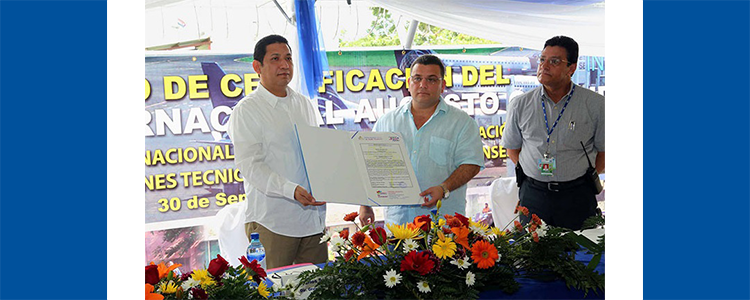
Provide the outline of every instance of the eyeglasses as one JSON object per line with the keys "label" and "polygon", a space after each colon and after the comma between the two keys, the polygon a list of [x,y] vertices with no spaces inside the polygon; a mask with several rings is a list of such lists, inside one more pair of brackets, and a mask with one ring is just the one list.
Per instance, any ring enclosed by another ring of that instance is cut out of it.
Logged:
{"label": "eyeglasses", "polygon": [[550,59],[540,57],[540,58],[537,59],[538,64],[541,65],[547,62],[551,65],[554,66],[558,66],[560,63],[564,62],[568,63],[568,61],[559,59],[560,58],[548,58]]}
{"label": "eyeglasses", "polygon": [[[426,78],[427,85],[434,85],[441,81],[441,79],[436,77],[430,77]],[[411,77],[411,81],[415,84],[420,84],[423,80],[423,78],[421,77]]]}

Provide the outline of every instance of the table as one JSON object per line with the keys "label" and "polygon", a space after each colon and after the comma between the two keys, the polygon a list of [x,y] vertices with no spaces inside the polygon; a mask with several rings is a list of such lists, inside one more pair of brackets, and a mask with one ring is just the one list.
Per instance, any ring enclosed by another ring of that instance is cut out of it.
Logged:
{"label": "table", "polygon": [[[515,278],[520,285],[520,289],[515,294],[507,294],[499,290],[492,290],[483,292],[479,294],[480,299],[600,299],[604,299],[604,291],[598,291],[598,295],[590,291],[588,295],[584,298],[583,291],[567,288],[563,279],[547,282],[526,278]],[[592,259],[593,255],[578,252],[575,259],[586,264]],[[595,270],[601,274],[604,274],[605,266],[605,255],[603,254],[600,262]]]}

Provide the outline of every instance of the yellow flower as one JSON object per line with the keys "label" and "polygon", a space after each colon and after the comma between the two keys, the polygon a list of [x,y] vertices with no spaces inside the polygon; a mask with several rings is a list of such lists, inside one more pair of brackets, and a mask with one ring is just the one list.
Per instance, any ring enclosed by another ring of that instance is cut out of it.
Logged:
{"label": "yellow flower", "polygon": [[193,279],[200,282],[201,287],[206,288],[204,287],[215,285],[216,283],[208,274],[208,270],[195,270],[191,276]]}
{"label": "yellow flower", "polygon": [[168,283],[166,282],[162,282],[159,287],[159,291],[163,294],[171,294],[177,292],[177,287],[173,281],[168,281]]}
{"label": "yellow flower", "polygon": [[483,235],[485,235],[488,231],[489,230],[488,225],[479,222],[475,222],[470,219],[469,221],[470,225],[470,228],[474,228],[475,233]]}
{"label": "yellow flower", "polygon": [[457,246],[450,238],[445,239],[440,239],[433,245],[432,250],[436,256],[442,259],[446,258],[451,257],[455,254]]}
{"label": "yellow flower", "polygon": [[268,298],[268,297],[270,293],[267,289],[265,282],[261,281],[261,282],[258,287],[258,289],[257,289],[260,295],[266,298]]}
{"label": "yellow flower", "polygon": [[414,227],[410,228],[406,225],[386,224],[386,225],[396,239],[401,240],[410,239],[414,239],[418,235],[419,229],[418,227]]}
{"label": "yellow flower", "polygon": [[493,234],[499,237],[505,235],[505,231],[502,230],[498,228],[493,226],[491,229],[492,233]]}
{"label": "yellow flower", "polygon": [[440,219],[439,219],[438,223],[438,227],[441,228],[446,225],[446,220],[442,218]]}

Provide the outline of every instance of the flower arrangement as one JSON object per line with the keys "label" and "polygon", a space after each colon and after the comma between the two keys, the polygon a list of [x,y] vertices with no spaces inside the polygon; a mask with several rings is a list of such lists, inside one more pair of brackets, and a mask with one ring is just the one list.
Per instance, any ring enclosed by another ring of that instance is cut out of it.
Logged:
{"label": "flower arrangement", "polygon": [[[368,225],[361,228],[355,223],[357,231],[351,234],[347,229],[337,232],[327,232],[321,239],[321,243],[328,242],[332,251],[338,254],[337,258],[320,270],[303,272],[298,278],[301,283],[317,280],[316,287],[310,299],[369,298],[394,299],[477,299],[481,291],[499,289],[506,293],[513,293],[520,288],[515,277],[529,277],[552,280],[562,278],[568,287],[597,293],[604,290],[604,275],[594,271],[604,250],[603,236],[595,243],[567,229],[549,226],[533,213],[529,224],[522,224],[516,219],[503,230],[476,222],[460,214],[440,216],[436,213],[416,217],[412,223],[399,225],[387,224],[390,235],[382,228],[374,228]],[[575,252],[580,250],[582,246],[595,255],[588,266],[575,260]],[[358,215],[354,212],[346,216],[344,220],[353,222]],[[528,209],[518,206],[517,214],[529,215]],[[588,221],[593,224],[603,224],[596,221]],[[440,200],[436,206],[439,212]]]}
{"label": "flower arrangement", "polygon": [[248,261],[244,256],[239,258],[243,266],[239,267],[232,266],[222,257],[218,254],[215,259],[211,260],[207,269],[196,270],[179,276],[174,270],[182,265],[176,264],[167,267],[163,262],[157,265],[153,262],[145,267],[145,300],[178,299],[267,299],[271,292],[264,281],[267,275],[265,271],[256,260]]}

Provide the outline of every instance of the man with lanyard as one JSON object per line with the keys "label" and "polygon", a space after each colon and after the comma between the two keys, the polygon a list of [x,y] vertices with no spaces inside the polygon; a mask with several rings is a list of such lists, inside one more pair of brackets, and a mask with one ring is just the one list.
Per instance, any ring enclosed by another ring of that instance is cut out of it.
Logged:
{"label": "man with lanyard", "polygon": [[[388,206],[385,212],[385,222],[389,224],[402,224],[412,222],[417,216],[430,214],[439,199],[443,199],[440,213],[452,215],[457,212],[465,215],[467,182],[479,172],[484,162],[482,147],[477,123],[464,111],[448,104],[441,96],[446,84],[444,80],[445,68],[439,58],[433,55],[422,55],[412,63],[410,76],[407,80],[412,100],[379,118],[374,126],[372,131],[391,132],[398,132],[403,136],[419,185],[424,191],[419,195],[423,197],[424,204],[418,205]],[[375,221],[372,207],[360,206],[360,222],[364,225]]]}
{"label": "man with lanyard", "polygon": [[257,42],[254,52],[253,68],[260,77],[260,83],[255,91],[244,97],[234,108],[228,124],[228,133],[234,145],[235,162],[243,177],[248,202],[245,227],[248,238],[252,232],[258,232],[267,254],[266,261],[268,269],[299,263],[325,263],[328,257],[326,245],[319,242],[325,228],[325,202],[318,201],[309,193],[308,179],[303,167],[301,152],[294,126],[316,126],[314,108],[309,99],[287,87],[293,76],[293,64],[291,51],[285,38],[278,35],[268,35]]}
{"label": "man with lanyard", "polygon": [[[519,195],[521,204],[537,215],[550,225],[577,230],[581,228],[585,219],[596,214],[597,208],[596,195],[584,176],[589,166],[586,155],[595,157],[595,168],[600,174],[604,172],[605,152],[605,126],[604,97],[592,91],[572,83],[571,78],[577,67],[578,45],[573,39],[563,36],[556,36],[546,41],[539,60],[537,78],[542,85],[514,99],[508,104],[508,116],[502,138],[502,142],[513,162],[520,165],[521,169],[516,173],[520,186]],[[522,215],[521,221],[525,223],[531,218]]]}

